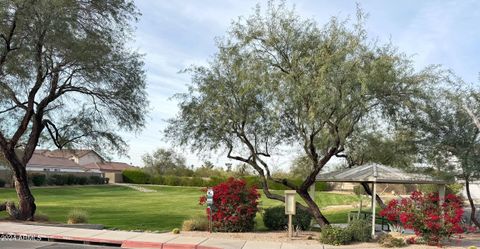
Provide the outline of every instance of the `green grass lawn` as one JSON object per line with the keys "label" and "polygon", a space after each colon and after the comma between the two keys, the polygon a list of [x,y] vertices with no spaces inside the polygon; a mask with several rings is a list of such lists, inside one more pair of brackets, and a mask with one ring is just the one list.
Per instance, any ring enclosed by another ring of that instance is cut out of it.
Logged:
{"label": "green grass lawn", "polygon": [[[198,204],[199,197],[202,193],[201,188],[193,187],[153,186],[145,186],[158,191],[151,193],[145,193],[121,186],[93,186],[65,187],[37,188],[32,189],[37,205],[37,212],[47,215],[51,221],[66,222],[67,214],[74,208],[85,209],[89,214],[89,223],[96,223],[103,224],[108,228],[115,228],[123,230],[151,230],[166,231],[177,227],[181,227],[182,221],[193,216],[205,214],[205,207]],[[357,202],[357,196],[324,192],[317,192],[315,200],[321,206],[350,204]],[[344,210],[324,212],[328,219],[334,223],[345,223],[348,210]],[[16,200],[14,189],[0,189],[0,200]],[[260,204],[261,208],[265,208],[281,204],[282,203],[262,197]],[[260,213],[257,217],[257,230],[265,230]],[[278,191],[280,195],[284,191]]]}

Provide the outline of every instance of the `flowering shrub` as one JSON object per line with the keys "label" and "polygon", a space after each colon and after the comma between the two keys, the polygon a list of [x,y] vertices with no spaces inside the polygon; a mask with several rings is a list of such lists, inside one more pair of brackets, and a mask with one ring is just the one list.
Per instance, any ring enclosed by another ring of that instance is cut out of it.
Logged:
{"label": "flowering shrub", "polygon": [[380,215],[386,218],[395,225],[401,225],[405,228],[414,230],[416,235],[422,237],[430,245],[439,245],[442,239],[448,238],[457,233],[463,233],[464,229],[461,225],[461,220],[463,213],[462,200],[459,196],[452,194],[446,195],[443,205],[439,206],[439,198],[438,193],[423,194],[415,190],[409,198],[404,198],[399,201],[394,199],[389,202],[386,208],[381,211]]}
{"label": "flowering shrub", "polygon": [[[258,199],[260,196],[255,187],[248,187],[245,180],[230,178],[225,182],[223,182],[213,187],[214,194],[213,199],[212,216],[213,226],[217,231],[232,232],[241,232],[252,231],[254,227],[254,219],[257,211]],[[207,199],[205,195],[200,197],[200,204],[204,205]],[[207,209],[207,215],[210,219],[210,214]],[[202,191],[206,192],[207,188]]]}

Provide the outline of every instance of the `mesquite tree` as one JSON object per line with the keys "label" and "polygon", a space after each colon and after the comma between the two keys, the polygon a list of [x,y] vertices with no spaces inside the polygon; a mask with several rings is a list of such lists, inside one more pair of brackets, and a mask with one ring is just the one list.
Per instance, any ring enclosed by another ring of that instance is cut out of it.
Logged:
{"label": "mesquite tree", "polygon": [[465,180],[465,187],[470,206],[472,210],[471,215],[471,220],[480,229],[480,224],[476,216],[476,208],[471,195],[470,188],[470,182],[480,178],[480,129],[472,118],[479,116],[480,102],[477,96],[480,96],[479,90],[460,90],[442,89],[435,91],[431,91],[431,97],[422,105],[416,106],[417,114],[411,123],[412,127],[417,131],[422,139],[420,142],[424,148],[424,154],[427,155],[427,159],[439,169],[452,176],[456,171],[458,176]]}
{"label": "mesquite tree", "polygon": [[34,198],[28,186],[26,166],[39,142],[49,143],[58,147],[87,145],[93,148],[120,152],[125,149],[125,142],[114,132],[121,130],[133,131],[143,127],[146,107],[145,79],[142,58],[138,53],[131,51],[124,45],[131,32],[131,22],[136,20],[139,14],[131,0],[107,0],[103,1],[85,0],[46,1],[26,0],[8,0],[0,2],[0,150],[14,173],[14,182],[19,202],[17,208],[10,205],[6,208],[13,217],[20,219],[32,219],[36,208]]}
{"label": "mesquite tree", "polygon": [[[357,22],[352,25],[334,18],[321,28],[312,20],[301,18],[282,4],[277,5],[271,2],[264,14],[259,7],[251,17],[234,22],[226,36],[218,42],[218,51],[207,66],[192,67],[188,70],[192,75],[192,85],[188,93],[178,95],[180,111],[177,117],[169,121],[169,126],[165,132],[170,139],[199,151],[225,149],[227,157],[247,164],[255,169],[263,184],[263,192],[269,198],[284,202],[284,197],[269,191],[268,180],[278,182],[297,192],[307,205],[299,207],[310,211],[321,226],[329,224],[308,192],[309,187],[315,183],[315,177],[330,159],[344,152],[346,144],[359,123],[363,122],[369,115],[392,116],[405,104],[411,103],[410,98],[421,90],[421,85],[432,80],[435,69],[430,67],[415,73],[412,63],[388,44],[383,46],[368,40],[363,25],[364,15],[359,9]],[[287,179],[274,178],[271,174],[271,165],[267,159],[278,146],[296,146],[302,149],[312,165],[311,170],[301,184],[297,185]]]}

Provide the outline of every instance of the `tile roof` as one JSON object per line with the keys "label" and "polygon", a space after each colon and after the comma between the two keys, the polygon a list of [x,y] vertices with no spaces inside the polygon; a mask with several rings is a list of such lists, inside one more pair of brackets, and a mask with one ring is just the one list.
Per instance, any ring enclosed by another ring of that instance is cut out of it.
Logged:
{"label": "tile roof", "polygon": [[27,167],[56,167],[67,168],[78,169],[82,169],[82,167],[77,164],[73,161],[68,159],[55,157],[49,157],[42,154],[36,153],[34,153],[32,157],[27,164]]}
{"label": "tile roof", "polygon": [[74,156],[81,158],[91,152],[92,152],[98,155],[94,150],[89,150],[81,149],[83,150],[73,149],[64,149],[60,150],[59,149],[50,151],[46,150],[46,151],[42,153],[50,157],[57,157],[68,158]]}
{"label": "tile roof", "polygon": [[92,163],[84,165],[82,166],[87,170],[91,170],[95,169],[103,171],[118,171],[118,172],[128,169],[137,168],[134,166],[130,165],[126,163],[118,162],[105,162],[101,163]]}
{"label": "tile roof", "polygon": [[91,171],[95,170],[115,172],[120,172],[126,169],[135,168],[137,167],[130,165],[126,163],[118,162],[97,162],[84,165],[79,165],[74,161],[69,159],[74,156],[81,157],[91,152],[92,152],[98,155],[95,151],[91,150],[55,150],[51,151],[42,149],[37,149],[34,153],[31,159],[27,164],[28,167],[47,167],[75,169],[79,169],[85,171]]}

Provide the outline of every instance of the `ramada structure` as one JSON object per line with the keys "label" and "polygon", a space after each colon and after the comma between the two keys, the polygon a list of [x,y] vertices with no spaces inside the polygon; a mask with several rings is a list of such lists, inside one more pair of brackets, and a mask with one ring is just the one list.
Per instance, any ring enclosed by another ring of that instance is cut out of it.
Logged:
{"label": "ramada structure", "polygon": [[445,193],[445,185],[451,182],[449,182],[442,180],[423,174],[409,173],[400,169],[374,163],[370,163],[364,165],[327,173],[317,175],[316,181],[323,182],[339,182],[362,183],[371,184],[372,194],[371,203],[372,211],[371,215],[372,225],[372,237],[375,237],[376,212],[376,204],[375,197],[377,193],[377,184],[383,183],[396,184],[434,184],[438,186],[440,201],[439,205],[441,205],[444,199]]}
{"label": "ramada structure", "polygon": [[[38,149],[34,154],[26,166],[27,172],[32,173],[57,174],[93,175],[99,175],[108,178],[110,182],[121,182],[122,178],[121,174],[123,170],[136,167],[126,163],[106,161],[103,157],[93,150],[48,150]],[[0,177],[8,183],[11,183],[11,173],[7,165],[0,165]]]}

